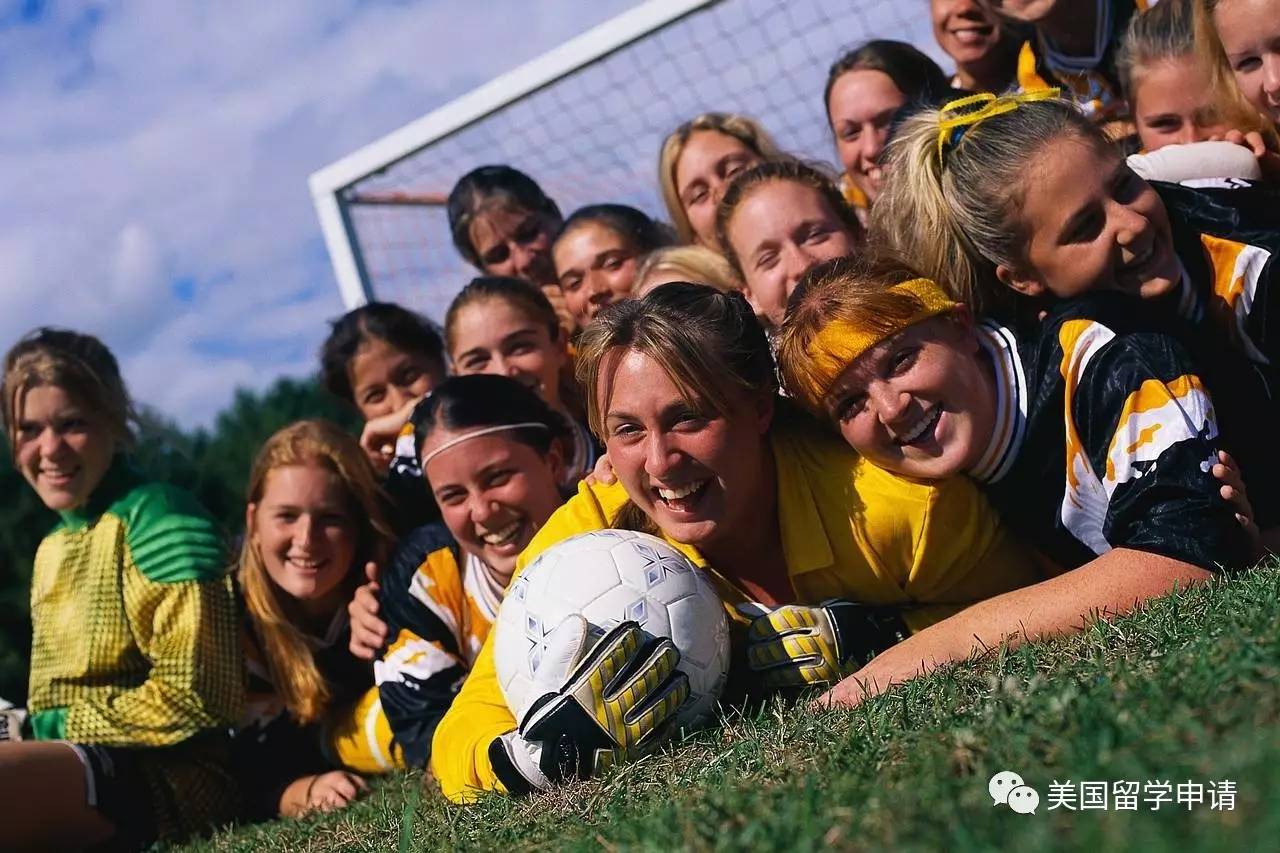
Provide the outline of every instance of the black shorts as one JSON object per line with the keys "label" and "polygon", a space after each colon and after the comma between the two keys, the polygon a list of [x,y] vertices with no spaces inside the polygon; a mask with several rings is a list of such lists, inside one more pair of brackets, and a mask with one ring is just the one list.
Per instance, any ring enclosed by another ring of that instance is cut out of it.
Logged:
{"label": "black shorts", "polygon": [[140,750],[89,744],[67,743],[80,757],[85,769],[87,803],[113,825],[116,830],[106,849],[132,850],[144,847],[156,840],[155,808],[153,804],[151,791],[139,760]]}

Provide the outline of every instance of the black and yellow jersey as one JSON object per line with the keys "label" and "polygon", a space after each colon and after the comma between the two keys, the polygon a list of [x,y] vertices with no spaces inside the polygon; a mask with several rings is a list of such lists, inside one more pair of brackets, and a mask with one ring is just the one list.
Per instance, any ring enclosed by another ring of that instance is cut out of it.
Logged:
{"label": "black and yellow jersey", "polygon": [[1250,545],[1211,472],[1220,443],[1218,418],[1210,396],[1179,339],[1161,328],[1141,302],[1119,293],[1097,293],[1056,305],[1040,323],[1025,323],[1017,332],[990,320],[979,326],[981,343],[995,366],[998,412],[991,445],[973,474],[1014,532],[1066,570],[1075,568],[1115,548],[1128,548],[1160,554],[1211,570],[1244,564]]}
{"label": "black and yellow jersey", "polygon": [[1078,56],[1063,53],[1047,38],[1036,34],[1024,43],[1018,58],[1017,71],[1018,86],[1023,91],[1056,87],[1063,88],[1063,96],[1073,100],[1092,119],[1100,124],[1127,119],[1128,107],[1118,77],[1115,60],[1132,16],[1143,11],[1152,4],[1149,0],[1078,0],[1081,4],[1096,3],[1097,11],[1093,49],[1088,55]]}
{"label": "black and yellow jersey", "polygon": [[383,576],[379,609],[388,626],[388,645],[374,668],[384,710],[396,740],[409,766],[424,766],[430,756],[431,740],[440,719],[448,709],[495,622],[505,586],[488,565],[461,549],[444,525],[434,524],[417,529],[403,540]]}

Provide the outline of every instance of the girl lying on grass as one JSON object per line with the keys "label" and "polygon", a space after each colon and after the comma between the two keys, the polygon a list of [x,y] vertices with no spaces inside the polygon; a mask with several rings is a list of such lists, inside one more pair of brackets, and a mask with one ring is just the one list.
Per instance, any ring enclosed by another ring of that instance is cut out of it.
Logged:
{"label": "girl lying on grass", "polygon": [[1007,99],[971,98],[907,118],[892,146],[895,179],[877,206],[875,230],[880,239],[979,317],[1000,315],[1017,325],[1034,325],[1037,315],[1057,302],[1100,291],[1117,291],[1142,298],[1141,314],[1165,317],[1172,331],[1185,321],[1190,327],[1179,334],[1220,410],[1254,415],[1232,417],[1225,443],[1242,465],[1263,528],[1280,521],[1280,505],[1272,485],[1280,479],[1268,440],[1277,412],[1268,389],[1276,387],[1275,365],[1280,365],[1280,339],[1266,318],[1280,308],[1280,235],[1274,224],[1278,195],[1264,186],[1198,190],[1167,184],[1151,185],[1134,175],[1116,149],[1073,106],[1041,92]]}
{"label": "girl lying on grass", "polygon": [[250,473],[245,535],[237,574],[245,612],[242,640],[248,671],[248,706],[236,736],[236,758],[249,816],[258,819],[340,808],[355,798],[365,786],[358,773],[378,773],[403,765],[382,712],[371,665],[348,652],[347,605],[357,584],[385,557],[393,540],[380,503],[373,470],[353,438],[326,421],[300,421],[275,433],[263,446]]}
{"label": "girl lying on grass", "polygon": [[1099,293],[1059,302],[1037,323],[1016,330],[992,321],[975,326],[969,311],[935,283],[892,261],[864,265],[842,260],[813,270],[787,316],[778,359],[788,388],[796,399],[834,422],[847,442],[872,464],[914,480],[941,483],[965,474],[979,482],[1010,527],[1067,573],[977,604],[891,650],[830,691],[828,701],[853,704],[867,692],[997,644],[1078,630],[1089,613],[1117,614],[1143,600],[1250,562],[1254,544],[1231,503],[1223,499],[1215,474],[1222,474],[1218,416],[1185,349],[1122,294]]}
{"label": "girl lying on grass", "polygon": [[32,643],[27,732],[0,744],[0,829],[5,845],[20,849],[66,849],[105,843],[124,850],[145,847],[157,839],[176,840],[233,820],[238,800],[225,732],[240,713],[243,689],[235,626],[235,602],[226,568],[225,543],[210,516],[185,491],[140,479],[125,458],[132,441],[132,408],[115,359],[103,343],[88,335],[46,328],[28,335],[5,356],[2,394],[5,431],[16,467],[60,522],[41,543],[35,558],[31,599]]}
{"label": "girl lying on grass", "polygon": [[443,524],[426,525],[402,540],[383,577],[379,608],[386,624],[370,612],[362,615],[383,651],[375,668],[382,701],[397,742],[410,766],[423,768],[430,757],[432,736],[488,635],[520,553],[563,501],[560,484],[569,437],[568,424],[530,389],[504,376],[474,375],[449,378],[430,397],[419,414],[424,469],[428,485],[441,509]]}
{"label": "girl lying on grass", "polygon": [[[1041,579],[1034,561],[1005,535],[989,507],[968,481],[958,477],[936,486],[917,484],[871,466],[802,413],[777,400],[774,364],[764,334],[745,299],[700,285],[672,283],[603,310],[583,333],[577,364],[594,432],[604,438],[618,481],[611,485],[585,483],[552,517],[519,557],[517,571],[547,548],[577,533],[606,528],[636,529],[660,535],[709,571],[736,623],[742,685],[760,688],[833,682],[859,662],[906,634],[978,601]],[[552,787],[574,774],[575,735],[536,743],[525,739],[497,684],[491,637],[480,651],[471,673],[434,733],[431,766],[447,797],[463,801],[488,788],[513,793]],[[634,753],[664,718],[657,714],[638,727],[613,726],[594,693],[585,708],[617,748],[595,761],[595,767]],[[656,698],[664,687],[656,677],[649,690],[630,695],[620,717]]]}

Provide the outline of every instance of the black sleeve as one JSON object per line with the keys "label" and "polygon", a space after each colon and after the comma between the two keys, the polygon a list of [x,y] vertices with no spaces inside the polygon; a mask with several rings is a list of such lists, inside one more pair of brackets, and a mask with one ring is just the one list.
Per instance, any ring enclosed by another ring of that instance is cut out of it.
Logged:
{"label": "black sleeve", "polygon": [[1098,350],[1080,373],[1071,404],[1069,429],[1074,427],[1093,476],[1084,478],[1078,466],[1071,473],[1081,483],[1078,501],[1064,502],[1064,518],[1080,503],[1105,505],[1100,534],[1111,547],[1125,547],[1160,554],[1211,570],[1243,565],[1249,553],[1249,539],[1234,517],[1234,509],[1219,496],[1219,484],[1210,471],[1217,455],[1219,429],[1212,401],[1180,344],[1172,337],[1151,331],[1119,335]]}
{"label": "black sleeve", "polygon": [[437,597],[436,574],[459,571],[457,546],[445,528],[439,524],[421,527],[403,539],[384,574],[379,601],[380,611],[387,623],[389,642],[375,668],[383,710],[408,765],[422,768],[428,761],[435,728],[448,709],[469,669],[459,647],[458,622],[462,614],[455,609],[455,603]]}

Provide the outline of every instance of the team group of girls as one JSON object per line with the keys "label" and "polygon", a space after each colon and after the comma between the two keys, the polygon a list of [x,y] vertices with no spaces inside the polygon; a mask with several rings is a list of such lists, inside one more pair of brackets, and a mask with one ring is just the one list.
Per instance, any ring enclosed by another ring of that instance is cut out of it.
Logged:
{"label": "team group of girls", "polygon": [[0,750],[0,838],[17,846],[141,846],[228,822],[338,808],[359,796],[369,775],[415,766],[454,801],[547,789],[639,754],[671,718],[682,677],[630,645],[616,650],[632,688],[607,695],[580,636],[556,651],[580,669],[518,717],[502,699],[488,637],[508,585],[537,554],[578,532],[626,527],[663,537],[709,573],[731,618],[734,658],[725,704],[801,687],[822,687],[818,702],[843,707],[937,667],[998,646],[1079,630],[1090,614],[1119,615],[1151,597],[1253,564],[1278,537],[1276,368],[1280,345],[1269,321],[1280,250],[1280,0],[961,0],[931,0],[935,36],[957,66],[951,78],[911,45],[876,40],[839,57],[822,94],[842,173],[788,157],[754,120],[708,112],[677,128],[660,148],[658,178],[670,226],[624,204],[591,204],[566,217],[533,179],[506,165],[468,172],[449,195],[448,216],[456,249],[482,273],[459,291],[440,327],[397,305],[373,302],[336,320],[319,358],[323,383],[364,418],[360,439],[316,419],[291,424],[265,442],[250,474],[238,559],[205,511],[180,489],[140,479],[128,462],[135,418],[114,356],[91,335],[40,328],[12,347],[3,364],[3,421],[17,467],[60,521],[36,553],[31,602],[34,635],[27,709],[6,711]]}

